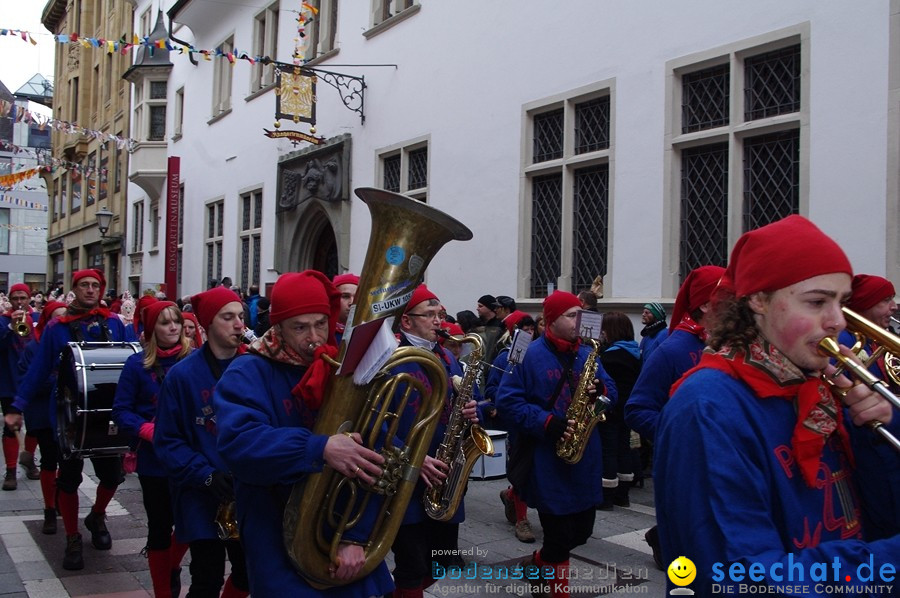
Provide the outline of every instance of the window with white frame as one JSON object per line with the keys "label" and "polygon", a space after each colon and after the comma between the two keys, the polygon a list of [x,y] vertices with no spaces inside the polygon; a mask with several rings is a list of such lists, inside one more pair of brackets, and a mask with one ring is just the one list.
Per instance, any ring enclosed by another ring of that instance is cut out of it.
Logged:
{"label": "window with white frame", "polygon": [[240,278],[238,284],[245,289],[252,285],[260,285],[260,263],[263,197],[262,189],[251,191],[240,196],[241,203],[240,250]]}
{"label": "window with white frame", "polygon": [[[232,64],[229,60],[223,59],[216,59],[213,63],[214,70],[213,74],[212,115],[214,118],[222,114],[231,109],[231,100],[233,69]],[[223,54],[227,54],[233,52],[234,46],[234,37],[232,36],[223,42],[219,47]]]}
{"label": "window with white frame", "polygon": [[132,252],[137,253],[143,251],[144,219],[144,201],[139,201],[134,204],[133,212],[132,231]]}
{"label": "window with white frame", "polygon": [[428,139],[415,141],[386,148],[378,152],[379,176],[383,188],[395,192],[402,193],[425,202],[427,200],[429,172],[428,155]]}
{"label": "window with white frame", "polygon": [[149,7],[141,14],[139,22],[139,32],[138,34],[141,39],[148,36],[151,30],[151,11]]}
{"label": "window with white frame", "polygon": [[150,250],[157,250],[159,237],[160,222],[159,199],[153,199],[150,204],[149,214],[150,236]]}
{"label": "window with white frame", "polygon": [[306,59],[311,60],[335,49],[338,11],[338,0],[315,0],[309,3],[317,8],[318,12],[305,32],[310,38]]}
{"label": "window with white frame", "polygon": [[413,7],[419,4],[418,0],[372,0],[372,7],[373,27],[387,21],[397,16],[404,11]]}
{"label": "window with white frame", "polygon": [[182,132],[184,112],[184,86],[175,91],[174,117],[173,130],[173,139],[177,139],[182,136]]}
{"label": "window with white frame", "polygon": [[149,80],[135,85],[135,118],[136,138],[141,141],[164,141],[166,132],[166,114],[167,80]]}
{"label": "window with white frame", "polygon": [[223,243],[224,235],[224,200],[219,200],[206,205],[206,219],[207,223],[205,244],[206,248],[206,265],[207,281],[214,279],[221,280],[222,274]]}
{"label": "window with white frame", "polygon": [[[279,7],[277,2],[256,15],[254,20],[253,41],[253,55],[277,59],[278,13]],[[266,64],[256,61],[251,67],[251,93],[274,84],[274,65]]]}
{"label": "window with white frame", "polygon": [[595,278],[606,274],[609,212],[609,167],[611,152],[611,86],[603,84],[557,96],[551,100],[534,102],[525,106],[527,139],[524,148],[526,156],[524,172],[527,197],[525,227],[528,231],[522,268],[527,284],[523,291],[528,297],[539,298],[558,288],[576,293],[590,288]]}
{"label": "window with white frame", "polygon": [[679,105],[672,105],[673,122],[672,159],[677,161],[678,185],[673,180],[673,193],[678,193],[679,221],[679,274],[682,281],[692,269],[705,265],[726,265],[729,249],[735,240],[730,236],[757,228],[800,211],[802,114],[806,111],[807,101],[801,92],[803,83],[802,46],[798,36],[749,47],[737,47],[722,53],[718,59],[702,59],[697,67],[691,63],[675,65],[673,71]]}

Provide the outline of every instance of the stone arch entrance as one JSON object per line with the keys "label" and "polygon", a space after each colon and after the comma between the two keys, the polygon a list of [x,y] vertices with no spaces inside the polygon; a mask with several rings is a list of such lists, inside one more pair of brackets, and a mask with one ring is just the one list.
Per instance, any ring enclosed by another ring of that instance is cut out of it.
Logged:
{"label": "stone arch entrance", "polygon": [[294,272],[309,269],[319,270],[330,278],[339,273],[339,259],[336,235],[326,211],[316,204],[311,204],[297,220],[297,225],[291,237],[291,246],[289,255],[285,256],[286,270]]}

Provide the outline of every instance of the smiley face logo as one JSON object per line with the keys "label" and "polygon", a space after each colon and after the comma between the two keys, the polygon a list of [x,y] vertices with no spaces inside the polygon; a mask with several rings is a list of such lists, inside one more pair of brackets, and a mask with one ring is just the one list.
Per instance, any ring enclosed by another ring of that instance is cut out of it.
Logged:
{"label": "smiley face logo", "polygon": [[680,556],[668,566],[667,573],[670,581],[677,586],[686,586],[694,581],[697,572],[695,564],[685,556]]}

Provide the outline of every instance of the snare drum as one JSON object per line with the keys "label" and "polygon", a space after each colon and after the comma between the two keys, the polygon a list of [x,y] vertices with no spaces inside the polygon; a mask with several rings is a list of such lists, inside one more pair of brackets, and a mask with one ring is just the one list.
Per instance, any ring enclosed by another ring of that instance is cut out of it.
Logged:
{"label": "snare drum", "polygon": [[118,427],[110,417],[118,381],[126,359],[141,350],[140,343],[118,342],[79,343],[71,342],[62,350],[57,386],[57,435],[62,457],[66,459],[105,456],[117,456],[129,451],[129,438],[119,432]]}

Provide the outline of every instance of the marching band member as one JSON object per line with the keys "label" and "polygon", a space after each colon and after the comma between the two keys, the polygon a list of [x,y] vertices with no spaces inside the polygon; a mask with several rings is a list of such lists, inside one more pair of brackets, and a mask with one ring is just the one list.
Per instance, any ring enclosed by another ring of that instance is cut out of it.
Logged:
{"label": "marching band member", "polygon": [[191,312],[182,312],[183,322],[183,334],[189,341],[192,348],[200,348],[203,343],[202,333],[201,331],[195,314]]}
{"label": "marching band member", "polygon": [[[28,338],[20,336],[16,331],[16,325],[24,320],[30,335],[40,314],[29,309],[30,291],[29,287],[22,283],[16,283],[10,289],[8,298],[12,308],[0,317],[0,403],[4,414],[9,413],[16,393],[17,364]],[[17,489],[17,459],[19,459],[19,441],[17,435],[8,426],[4,426],[2,446],[6,467],[6,475],[2,486],[3,490],[11,491]],[[37,471],[34,462],[34,451],[38,440],[30,433],[26,438],[26,449],[21,460],[26,468],[29,479],[36,479],[32,473]]]}
{"label": "marching band member", "polygon": [[[281,275],[270,293],[271,328],[251,346],[249,353],[230,366],[215,389],[214,405],[218,420],[218,449],[225,464],[234,473],[237,513],[241,537],[248,547],[247,562],[253,596],[315,596],[366,597],[388,593],[394,587],[384,562],[371,573],[357,581],[322,592],[313,589],[296,571],[283,545],[283,513],[293,485],[311,473],[319,472],[327,465],[343,475],[371,484],[381,471],[382,456],[358,444],[358,435],[337,434],[326,436],[311,433],[331,369],[319,355],[337,356],[334,335],[342,297],[329,280],[320,272],[309,271]],[[365,562],[363,547],[353,541],[362,541],[358,525],[348,535],[348,543],[341,543],[338,553],[339,562],[332,574],[336,580],[353,579]]]}
{"label": "marching band member", "polygon": [[[743,584],[780,585],[796,568],[808,572],[816,563],[839,564],[841,573],[828,581],[834,592],[847,591],[861,564],[878,571],[883,564],[895,562],[900,550],[900,537],[864,543],[850,472],[852,460],[840,405],[818,374],[834,370],[816,348],[824,336],[835,336],[846,326],[840,307],[850,297],[852,269],[842,249],[807,219],[794,215],[743,235],[736,244],[717,292],[708,325],[709,347],[698,365],[680,380],[661,415],[657,433],[654,477],[658,524],[664,563],[684,554],[695,563],[697,579],[692,585],[695,595],[712,596],[716,564],[725,571],[714,594],[735,592],[739,583],[727,573],[734,562],[756,574],[740,577]],[[854,424],[891,420],[891,405],[863,385],[856,385],[843,398]],[[852,382],[842,378],[836,382],[847,390]]]}
{"label": "marching band member", "polygon": [[128,357],[121,372],[112,409],[112,417],[124,434],[130,435],[137,458],[136,471],[140,482],[148,526],[147,555],[155,598],[170,598],[178,595],[176,588],[180,590],[180,564],[188,546],[173,540],[174,516],[166,471],[155,452],[153,442],[160,387],[171,367],[191,353],[190,341],[182,334],[183,320],[181,312],[172,301],[156,301],[142,311],[142,328],[145,339],[144,351]]}
{"label": "marching band member", "polygon": [[[566,415],[591,350],[579,342],[576,320],[581,304],[576,296],[567,292],[555,291],[543,301],[543,312],[546,322],[545,334],[530,345],[522,363],[502,378],[497,394],[497,408],[514,427],[511,431],[513,445],[533,446],[533,462],[526,483],[514,487],[529,507],[537,509],[544,534],[543,546],[525,562],[525,566],[551,567],[555,572],[548,582],[552,597],[568,597],[569,556],[572,549],[585,543],[592,533],[596,514],[595,507],[603,502],[602,478],[603,466],[600,434],[594,429],[579,463],[569,465],[557,456],[556,445],[560,439],[569,440],[574,430],[572,421]],[[617,396],[616,385],[604,370],[597,356],[595,380],[586,387],[592,397],[599,391],[615,403]],[[532,585],[532,592],[537,594],[542,586]]]}
{"label": "marching band member", "polygon": [[[449,467],[443,462],[433,457],[444,438],[447,424],[454,403],[455,391],[448,388],[443,412],[421,469],[420,478],[392,547],[395,560],[394,578],[397,588],[394,592],[394,598],[422,598],[425,589],[434,583],[432,576],[432,561],[444,567],[463,565],[457,554],[459,523],[465,520],[464,500],[460,501],[459,507],[452,518],[445,522],[433,520],[426,514],[423,501],[425,490],[445,480]],[[451,353],[437,343],[440,326],[440,302],[435,294],[423,284],[417,287],[399,320],[400,346],[416,346],[435,353],[450,377],[464,375],[461,366]],[[397,432],[398,437],[405,437],[416,417],[420,401],[411,397],[401,416]],[[465,419],[477,423],[477,400],[473,398],[463,407],[462,414]],[[394,368],[392,374],[403,372],[418,374],[422,368],[416,364]]]}
{"label": "marching band member", "polygon": [[156,423],[153,433],[153,447],[172,481],[176,540],[190,545],[191,557],[190,569],[191,577],[190,597],[218,597],[223,585],[226,552],[231,563],[231,572],[222,594],[225,598],[247,596],[249,587],[243,549],[240,540],[219,540],[215,519],[219,505],[235,500],[232,476],[216,449],[217,419],[212,399],[213,393],[223,373],[237,356],[244,328],[242,303],[234,292],[224,287],[216,287],[192,297],[191,304],[201,326],[206,329],[208,337],[203,346],[174,365],[168,372],[160,390]]}
{"label": "marching band member", "polygon": [[[38,391],[25,409],[24,416],[28,423],[28,431],[36,436],[41,451],[40,472],[39,476],[44,507],[44,521],[41,532],[51,536],[57,532],[56,507],[56,481],[59,456],[59,448],[51,408],[51,400],[54,396],[56,376],[52,375]],[[18,373],[19,381],[27,372],[28,368],[38,351],[41,334],[48,324],[53,320],[64,315],[67,309],[66,304],[52,300],[43,305],[38,323],[31,340],[27,344],[18,362]]]}
{"label": "marching band member", "polygon": [[[22,412],[32,400],[37,399],[44,384],[58,369],[62,350],[69,342],[136,341],[133,329],[123,325],[121,320],[99,305],[106,283],[102,272],[92,269],[74,271],[72,278],[74,299],[68,306],[66,314],[50,324],[42,333],[38,351],[19,387],[13,405],[5,418],[8,426],[18,430],[22,424]],[[82,481],[83,459],[76,457],[60,461],[57,487],[59,491],[57,503],[66,530],[67,544],[62,565],[66,570],[79,570],[84,568],[82,538],[78,530],[78,488]],[[122,480],[121,459],[106,457],[91,457],[95,473],[99,479],[95,502],[84,522],[92,537],[92,545],[98,550],[109,550],[113,544],[105,522],[105,510]]]}
{"label": "marching band member", "polygon": [[333,284],[341,295],[341,308],[336,325],[336,342],[339,347],[347,322],[351,306],[354,302],[359,283],[359,276],[351,273],[346,273],[335,276],[333,280]]}
{"label": "marching band member", "polygon": [[[848,425],[853,453],[856,465],[855,478],[859,487],[862,502],[863,529],[866,539],[871,540],[891,537],[900,533],[900,454],[865,427]],[[847,307],[881,328],[888,329],[891,316],[897,308],[894,285],[888,280],[879,276],[860,274],[853,277],[852,294]],[[879,378],[887,382],[892,392],[898,394],[900,388],[887,374],[884,355],[871,364],[869,370]],[[846,328],[839,336],[840,344],[851,348],[855,342],[853,335]],[[896,436],[900,438],[900,419],[895,410],[895,416],[886,428]],[[862,348],[867,360],[876,347],[872,339],[866,339]]]}

